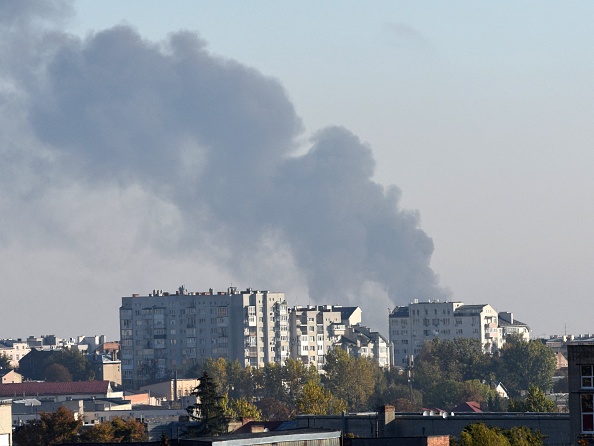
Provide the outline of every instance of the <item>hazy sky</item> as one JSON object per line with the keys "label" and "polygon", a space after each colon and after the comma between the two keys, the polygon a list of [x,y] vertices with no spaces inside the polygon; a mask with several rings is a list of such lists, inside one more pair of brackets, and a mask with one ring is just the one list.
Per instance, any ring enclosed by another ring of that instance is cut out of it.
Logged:
{"label": "hazy sky", "polygon": [[195,291],[234,286],[286,291],[290,305],[313,303],[362,305],[364,322],[385,332],[388,309],[415,299],[444,298],[471,303],[488,303],[531,325],[535,335],[594,332],[587,308],[594,289],[594,175],[594,137],[594,60],[590,55],[594,40],[594,5],[590,2],[403,2],[320,2],[78,1],[0,1],[0,242],[3,307],[12,309],[0,325],[0,336],[104,334],[118,339],[118,310],[122,295],[145,294],[156,288],[173,291],[182,284]]}

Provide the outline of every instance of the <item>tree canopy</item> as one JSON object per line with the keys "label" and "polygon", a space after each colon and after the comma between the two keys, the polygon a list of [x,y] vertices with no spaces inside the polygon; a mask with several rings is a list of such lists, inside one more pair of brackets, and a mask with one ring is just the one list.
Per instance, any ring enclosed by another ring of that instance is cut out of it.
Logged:
{"label": "tree canopy", "polygon": [[223,401],[224,397],[219,391],[219,389],[214,379],[205,372],[200,378],[200,384],[190,393],[198,398],[198,402],[186,409],[191,418],[202,422],[199,433],[206,436],[214,436],[221,435],[227,432],[227,420]]}
{"label": "tree canopy", "polygon": [[83,424],[81,419],[75,418],[74,413],[62,406],[54,412],[41,412],[38,419],[29,421],[24,425],[16,429],[13,436],[14,443],[20,446],[47,446],[67,442],[76,442],[78,437],[78,433]]}

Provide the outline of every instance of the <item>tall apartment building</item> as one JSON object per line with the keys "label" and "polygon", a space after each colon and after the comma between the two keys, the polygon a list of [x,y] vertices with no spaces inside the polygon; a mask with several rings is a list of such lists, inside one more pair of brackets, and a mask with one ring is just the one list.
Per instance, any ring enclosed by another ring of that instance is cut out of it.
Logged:
{"label": "tall apartment building", "polygon": [[389,315],[389,335],[393,350],[392,356],[393,360],[392,364],[396,366],[405,366],[410,356],[419,353],[425,341],[437,338],[444,339],[467,338],[478,339],[486,353],[495,352],[504,342],[502,331],[498,323],[498,314],[494,308],[488,304],[474,305],[465,305],[461,302],[441,302],[437,300],[422,302],[416,300],[407,306],[398,307]]}
{"label": "tall apartment building", "polygon": [[122,376],[123,386],[136,388],[147,383],[150,378],[164,378],[176,370],[183,373],[195,364],[210,358],[222,357],[231,361],[237,360],[245,366],[259,367],[271,362],[283,363],[289,355],[289,316],[284,293],[252,290],[239,291],[233,286],[225,292],[190,292],[182,286],[173,294],[157,290],[147,296],[134,295],[122,298],[120,314]]}
{"label": "tall apartment building", "polygon": [[295,359],[301,359],[305,365],[315,365],[320,372],[325,364],[325,353],[337,344],[345,333],[347,327],[361,323],[362,312],[359,307],[325,306],[294,306],[290,311],[291,357]]}

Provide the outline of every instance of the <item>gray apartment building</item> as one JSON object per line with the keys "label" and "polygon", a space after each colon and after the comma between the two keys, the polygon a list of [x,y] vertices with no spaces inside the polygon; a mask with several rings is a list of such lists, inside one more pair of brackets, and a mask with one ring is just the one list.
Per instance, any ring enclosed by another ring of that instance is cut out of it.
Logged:
{"label": "gray apartment building", "polygon": [[120,322],[122,377],[123,385],[128,388],[137,388],[155,378],[166,378],[176,371],[182,374],[195,364],[203,362],[207,358],[223,358],[233,361],[237,360],[244,366],[259,367],[271,362],[282,364],[290,356],[289,315],[284,293],[247,289],[239,292],[234,286],[223,292],[216,292],[212,289],[206,292],[190,292],[182,286],[174,294],[156,290],[146,296],[135,294],[123,298],[120,310]]}
{"label": "gray apartment building", "polygon": [[389,320],[390,339],[393,350],[393,366],[406,366],[409,357],[419,353],[425,341],[437,338],[443,339],[470,338],[479,340],[487,353],[495,352],[503,344],[502,330],[499,326],[498,319],[498,313],[489,304],[471,305],[466,305],[461,302],[441,302],[437,300],[422,302],[416,300],[407,306],[398,307],[390,313]]}

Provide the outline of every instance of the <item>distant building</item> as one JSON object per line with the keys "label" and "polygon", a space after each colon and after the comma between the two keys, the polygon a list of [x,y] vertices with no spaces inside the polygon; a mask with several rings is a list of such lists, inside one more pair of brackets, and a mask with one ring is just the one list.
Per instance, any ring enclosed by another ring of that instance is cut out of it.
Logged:
{"label": "distant building", "polygon": [[5,446],[12,446],[12,406],[10,400],[0,400],[0,445]]}
{"label": "distant building", "polygon": [[530,340],[530,327],[526,324],[514,318],[513,313],[509,312],[498,312],[499,326],[502,331],[502,337],[504,341],[508,335],[516,335],[522,337],[520,338],[527,342]]}
{"label": "distant building", "polygon": [[20,399],[29,397],[33,397],[43,401],[53,401],[58,402],[86,398],[121,398],[124,394],[120,391],[114,391],[111,385],[108,381],[77,381],[75,382],[28,382],[0,385],[0,399]]}
{"label": "distant building", "polygon": [[181,375],[195,364],[204,362],[207,358],[224,358],[232,361],[237,360],[244,366],[260,367],[272,362],[282,364],[289,356],[289,315],[284,293],[252,290],[239,291],[233,286],[225,292],[190,292],[182,286],[173,294],[157,290],[147,296],[134,295],[122,298],[120,310],[121,352],[123,383],[126,388],[137,388],[152,381],[172,376],[173,371],[179,371]]}
{"label": "distant building", "polygon": [[21,339],[16,340],[12,339],[5,339],[0,341],[0,356],[6,356],[10,361],[11,367],[15,368],[19,368],[19,362],[23,357],[29,353],[30,348],[25,341],[24,343]]}
{"label": "distant building", "polygon": [[567,344],[569,404],[571,440],[573,444],[577,444],[578,439],[582,439],[588,443],[584,444],[594,444],[594,340],[587,341],[574,341]]}
{"label": "distant building", "polygon": [[18,373],[14,370],[6,371],[0,370],[0,378],[1,384],[22,383],[22,375]]}
{"label": "distant building", "polygon": [[389,341],[378,332],[371,330],[367,327],[357,324],[357,325],[346,327],[345,332],[338,342],[342,348],[348,352],[351,356],[358,357],[365,357],[373,359],[377,362],[380,367],[388,367],[390,364],[390,356]]}
{"label": "distant building", "polygon": [[479,340],[485,352],[490,353],[496,352],[503,345],[502,329],[498,323],[498,315],[494,308],[487,304],[473,305],[466,305],[461,302],[441,302],[437,300],[422,302],[416,300],[407,306],[399,307],[393,310],[389,317],[389,335],[393,350],[392,357],[394,366],[406,366],[409,357],[420,352],[425,341],[438,338],[443,339],[467,338]]}
{"label": "distant building", "polygon": [[325,356],[328,351],[340,342],[341,337],[345,334],[348,327],[361,323],[362,312],[359,307],[349,307],[322,305],[318,306],[298,306],[291,308],[289,316],[290,324],[291,347],[290,354],[293,359],[299,359],[306,365],[314,365],[321,372],[325,362]]}

